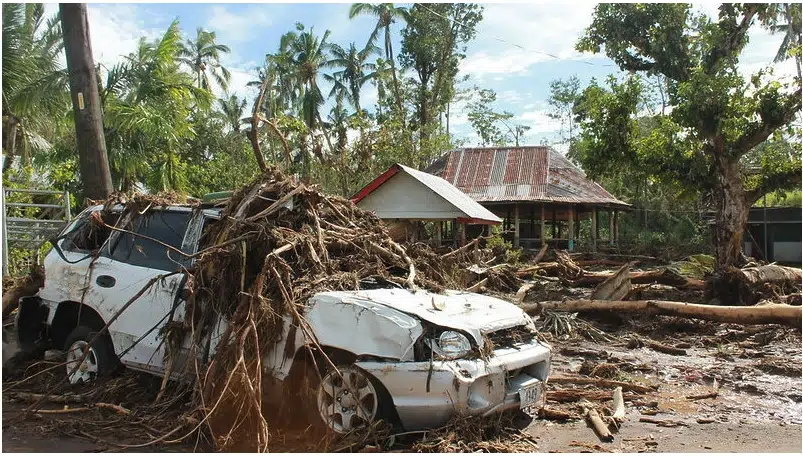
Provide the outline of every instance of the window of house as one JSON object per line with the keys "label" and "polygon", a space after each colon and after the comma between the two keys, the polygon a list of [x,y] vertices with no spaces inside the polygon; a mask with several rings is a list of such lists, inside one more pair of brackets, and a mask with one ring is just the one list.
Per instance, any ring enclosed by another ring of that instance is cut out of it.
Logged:
{"label": "window of house", "polygon": [[[169,271],[173,271],[187,264],[186,257],[158,242],[128,233],[121,233],[112,251],[111,259],[138,266]],[[159,211],[152,211],[134,220],[132,231],[137,234],[149,237],[176,249],[181,250],[182,243],[191,214],[187,212]]]}

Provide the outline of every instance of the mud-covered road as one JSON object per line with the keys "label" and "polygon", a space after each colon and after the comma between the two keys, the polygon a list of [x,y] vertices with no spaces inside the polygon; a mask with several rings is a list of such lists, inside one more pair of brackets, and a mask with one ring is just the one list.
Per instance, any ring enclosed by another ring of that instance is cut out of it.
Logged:
{"label": "mud-covered road", "polygon": [[[746,326],[708,323],[665,317],[653,317],[642,322],[598,322],[594,325],[612,337],[608,342],[593,342],[579,336],[566,340],[551,338],[554,353],[552,375],[597,377],[587,372],[601,365],[608,367],[606,377],[611,380],[658,387],[652,392],[626,396],[626,418],[612,442],[602,442],[583,419],[561,422],[534,418],[523,430],[536,440],[538,452],[801,452],[801,419],[803,415],[801,400],[801,332],[777,326]],[[71,415],[32,415],[21,421],[9,422],[28,404],[8,400],[4,387],[3,406],[3,450],[11,452],[74,452],[121,451],[115,443],[139,443],[113,431],[89,428],[86,437],[59,425],[59,420],[71,420]],[[549,396],[559,397],[555,392],[566,388],[591,392],[608,390],[590,385],[548,384],[547,407],[580,414],[577,401],[552,401]],[[634,338],[659,342],[664,345],[684,347],[686,355],[669,355],[632,342]],[[191,443],[169,445],[159,444],[130,451],[191,451],[196,447]],[[686,397],[711,391],[715,378],[719,387],[716,398],[693,400]],[[4,368],[14,346],[3,343]],[[610,398],[594,402],[601,409],[612,406]],[[640,422],[644,417],[664,424]]]}

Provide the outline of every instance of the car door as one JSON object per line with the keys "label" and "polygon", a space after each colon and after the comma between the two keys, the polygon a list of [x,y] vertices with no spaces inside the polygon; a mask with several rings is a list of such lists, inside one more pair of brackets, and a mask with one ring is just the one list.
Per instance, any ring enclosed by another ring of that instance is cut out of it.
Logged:
{"label": "car door", "polygon": [[176,310],[180,302],[179,293],[185,279],[187,258],[173,249],[188,252],[184,240],[192,213],[189,208],[172,208],[168,210],[151,210],[142,215],[136,214],[127,228],[130,232],[115,232],[93,266],[89,292],[96,297],[96,308],[107,322],[129,301],[134,300],[108,328],[117,353],[123,363],[130,367],[158,373],[163,371],[165,349],[160,331],[168,321],[177,317]]}

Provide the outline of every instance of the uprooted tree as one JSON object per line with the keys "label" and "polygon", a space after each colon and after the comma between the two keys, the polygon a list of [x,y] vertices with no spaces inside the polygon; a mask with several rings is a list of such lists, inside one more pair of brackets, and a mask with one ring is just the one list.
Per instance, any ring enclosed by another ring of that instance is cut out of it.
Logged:
{"label": "uprooted tree", "polygon": [[[766,147],[771,143],[798,142],[801,134],[790,125],[801,109],[800,77],[785,82],[768,79],[768,70],[762,70],[747,80],[738,71],[739,59],[748,39],[748,30],[755,24],[772,27],[784,9],[772,4],[722,4],[716,21],[694,12],[689,4],[601,4],[596,7],[592,23],[577,45],[578,51],[602,52],[630,74],[625,81],[609,80],[610,90],[594,83],[581,94],[574,111],[582,130],[576,153],[590,174],[605,174],[615,162],[618,168],[625,164],[647,170],[656,179],[673,182],[712,193],[715,212],[714,246],[719,270],[741,263],[742,237],[750,206],[763,195],[775,190],[799,187],[801,180],[800,147]],[[665,88],[665,110],[648,118],[639,117],[644,94],[639,75],[662,78]]]}

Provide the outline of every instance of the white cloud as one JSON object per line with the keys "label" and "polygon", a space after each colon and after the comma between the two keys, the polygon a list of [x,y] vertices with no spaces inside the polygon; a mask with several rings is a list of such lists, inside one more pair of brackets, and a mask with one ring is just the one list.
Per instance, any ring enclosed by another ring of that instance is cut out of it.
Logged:
{"label": "white cloud", "polygon": [[555,133],[561,130],[560,120],[550,118],[546,110],[539,110],[537,111],[530,111],[524,112],[514,120],[515,121],[531,127],[527,134],[542,136]]}
{"label": "white cloud", "polygon": [[477,40],[470,45],[471,52],[461,65],[461,70],[481,79],[486,75],[526,74],[532,65],[546,61],[555,61],[556,57],[562,59],[583,60],[600,59],[600,57],[585,56],[574,50],[575,43],[585,27],[590,23],[594,4],[574,4],[570,7],[562,3],[537,3],[533,4],[485,4],[484,18],[478,27]]}
{"label": "white cloud", "polygon": [[164,30],[145,27],[144,23],[137,16],[138,6],[131,4],[115,4],[111,5],[88,5],[88,19],[90,27],[90,35],[94,60],[110,68],[125,56],[137,49],[140,38],[144,37],[148,41],[155,40],[163,34]]}
{"label": "white cloud", "polygon": [[225,6],[216,5],[209,8],[207,18],[207,28],[216,32],[219,39],[224,43],[249,41],[254,38],[255,29],[266,27],[272,24],[271,16],[268,15],[263,5],[250,6],[244,11],[237,13],[232,12]]}

